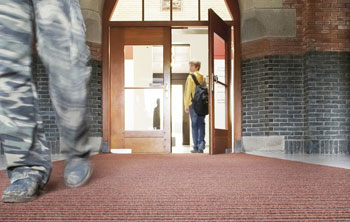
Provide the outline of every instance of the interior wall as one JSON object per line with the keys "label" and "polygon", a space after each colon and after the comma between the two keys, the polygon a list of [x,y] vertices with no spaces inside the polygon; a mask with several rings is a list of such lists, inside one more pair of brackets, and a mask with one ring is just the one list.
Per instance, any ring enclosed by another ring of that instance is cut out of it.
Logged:
{"label": "interior wall", "polygon": [[183,92],[183,86],[181,85],[172,85],[172,137],[175,137],[175,144],[171,144],[174,146],[181,147],[183,143]]}
{"label": "interior wall", "polygon": [[260,39],[274,37],[282,38],[289,37],[296,37],[296,31],[297,27],[296,20],[296,10],[292,8],[283,8],[283,0],[240,0],[241,19],[242,31],[242,41],[243,43]]}
{"label": "interior wall", "polygon": [[104,0],[79,0],[80,4],[85,23],[86,27],[86,40],[89,42],[101,44],[102,22],[102,15]]}
{"label": "interior wall", "polygon": [[208,76],[208,50],[207,52],[208,46],[208,35],[207,33],[201,34],[188,34],[192,32],[184,30],[174,29],[172,31],[172,44],[189,44],[191,49],[190,52],[190,60],[201,61],[202,65],[200,72],[206,77]]}

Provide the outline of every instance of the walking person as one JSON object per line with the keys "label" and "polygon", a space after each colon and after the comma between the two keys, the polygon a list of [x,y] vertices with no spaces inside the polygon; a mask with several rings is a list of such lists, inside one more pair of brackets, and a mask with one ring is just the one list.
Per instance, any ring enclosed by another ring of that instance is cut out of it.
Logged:
{"label": "walking person", "polygon": [[61,139],[61,150],[67,157],[64,175],[65,184],[69,187],[79,187],[87,182],[91,174],[91,169],[89,158],[91,148],[88,144],[88,125],[86,119],[87,111],[86,107],[87,85],[91,71],[87,64],[90,54],[85,42],[85,27],[78,0],[0,0],[0,7],[0,139],[3,145],[7,166],[7,170],[11,185],[4,190],[2,196],[2,202],[26,202],[37,198],[41,190],[49,180],[51,169],[51,162],[50,151],[46,142],[42,120],[39,114],[38,98],[31,71],[33,36],[33,27],[35,27],[37,51],[49,75],[50,96],[56,113]]}
{"label": "walking person", "polygon": [[201,85],[205,84],[205,80],[203,75],[199,72],[201,67],[201,62],[195,61],[191,61],[189,64],[190,73],[187,78],[185,87],[184,98],[184,104],[186,113],[190,114],[192,130],[192,136],[194,145],[190,153],[202,153],[205,149],[206,144],[205,137],[205,115],[199,115],[195,110],[192,101],[195,96],[196,82]]}

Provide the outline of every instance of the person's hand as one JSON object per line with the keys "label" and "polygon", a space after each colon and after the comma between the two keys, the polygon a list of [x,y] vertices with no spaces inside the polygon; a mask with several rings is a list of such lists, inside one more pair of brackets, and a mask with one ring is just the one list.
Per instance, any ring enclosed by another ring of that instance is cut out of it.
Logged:
{"label": "person's hand", "polygon": [[189,113],[189,108],[185,108],[185,112],[188,113]]}

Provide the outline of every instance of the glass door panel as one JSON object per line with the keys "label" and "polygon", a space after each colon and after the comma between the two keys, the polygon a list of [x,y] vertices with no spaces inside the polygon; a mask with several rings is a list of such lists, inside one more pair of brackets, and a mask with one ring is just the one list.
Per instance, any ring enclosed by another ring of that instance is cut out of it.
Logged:
{"label": "glass door panel", "polygon": [[216,129],[227,129],[226,101],[226,92],[227,88],[226,84],[226,49],[225,40],[221,38],[218,34],[214,32],[214,78],[213,76],[214,84],[214,104],[215,110],[214,112],[215,116],[214,121]]}
{"label": "glass door panel", "polygon": [[163,128],[163,89],[125,89],[125,130],[130,131],[139,131],[162,130]]}
{"label": "glass door panel", "polygon": [[[111,16],[111,21],[144,21],[166,21],[170,21],[170,8],[171,0],[144,0],[144,6],[142,0],[118,0],[116,7]],[[220,16],[223,20],[232,21],[232,17],[231,16],[225,0],[172,0],[172,21],[208,21],[208,9],[212,9],[216,11]],[[200,8],[199,5],[199,1],[200,3]]]}
{"label": "glass door panel", "polygon": [[170,21],[170,9],[168,4],[166,4],[166,2],[158,0],[145,0],[145,7],[144,11],[145,15],[144,14],[145,20],[146,21]]}
{"label": "glass door panel", "polygon": [[132,46],[128,45],[124,47],[124,58],[125,56],[124,65],[124,69],[125,77],[124,79],[125,87],[151,87],[162,86],[164,77],[163,64],[163,46],[154,46],[144,45]]}
{"label": "glass door panel", "polygon": [[112,21],[142,21],[142,0],[118,0],[116,7],[112,15],[111,20]]}
{"label": "glass door panel", "polygon": [[198,0],[173,0],[173,20],[176,21],[194,21],[198,20]]}
{"label": "glass door panel", "polygon": [[207,21],[208,19],[208,9],[212,9],[224,20],[228,20],[228,21],[232,20],[232,18],[227,7],[225,0],[201,0],[201,20],[203,21]]}
{"label": "glass door panel", "polygon": [[226,86],[223,85],[218,83],[215,83],[214,93],[215,91],[214,98],[214,105],[215,111],[214,109],[215,118],[214,120],[216,129],[227,129],[227,123],[226,104],[227,106],[226,99]]}
{"label": "glass door panel", "polygon": [[225,46],[225,40],[215,33],[214,34],[214,76],[216,80],[217,81],[224,84],[226,83],[226,76],[225,71],[226,73],[225,60],[226,55]]}
{"label": "glass door panel", "polygon": [[164,85],[163,46],[151,45],[126,45],[124,48],[124,81],[125,121],[125,131],[144,131],[163,130],[163,116],[164,98],[163,94],[164,90],[163,85]]}

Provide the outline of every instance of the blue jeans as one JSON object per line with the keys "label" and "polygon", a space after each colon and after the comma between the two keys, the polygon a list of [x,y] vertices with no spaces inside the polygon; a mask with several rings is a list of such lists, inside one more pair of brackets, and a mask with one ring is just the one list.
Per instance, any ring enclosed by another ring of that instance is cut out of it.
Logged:
{"label": "blue jeans", "polygon": [[199,149],[204,150],[205,148],[206,143],[205,140],[205,116],[199,116],[195,111],[192,105],[189,107],[189,111],[191,119],[192,130],[192,134],[194,145],[194,149],[197,150]]}

